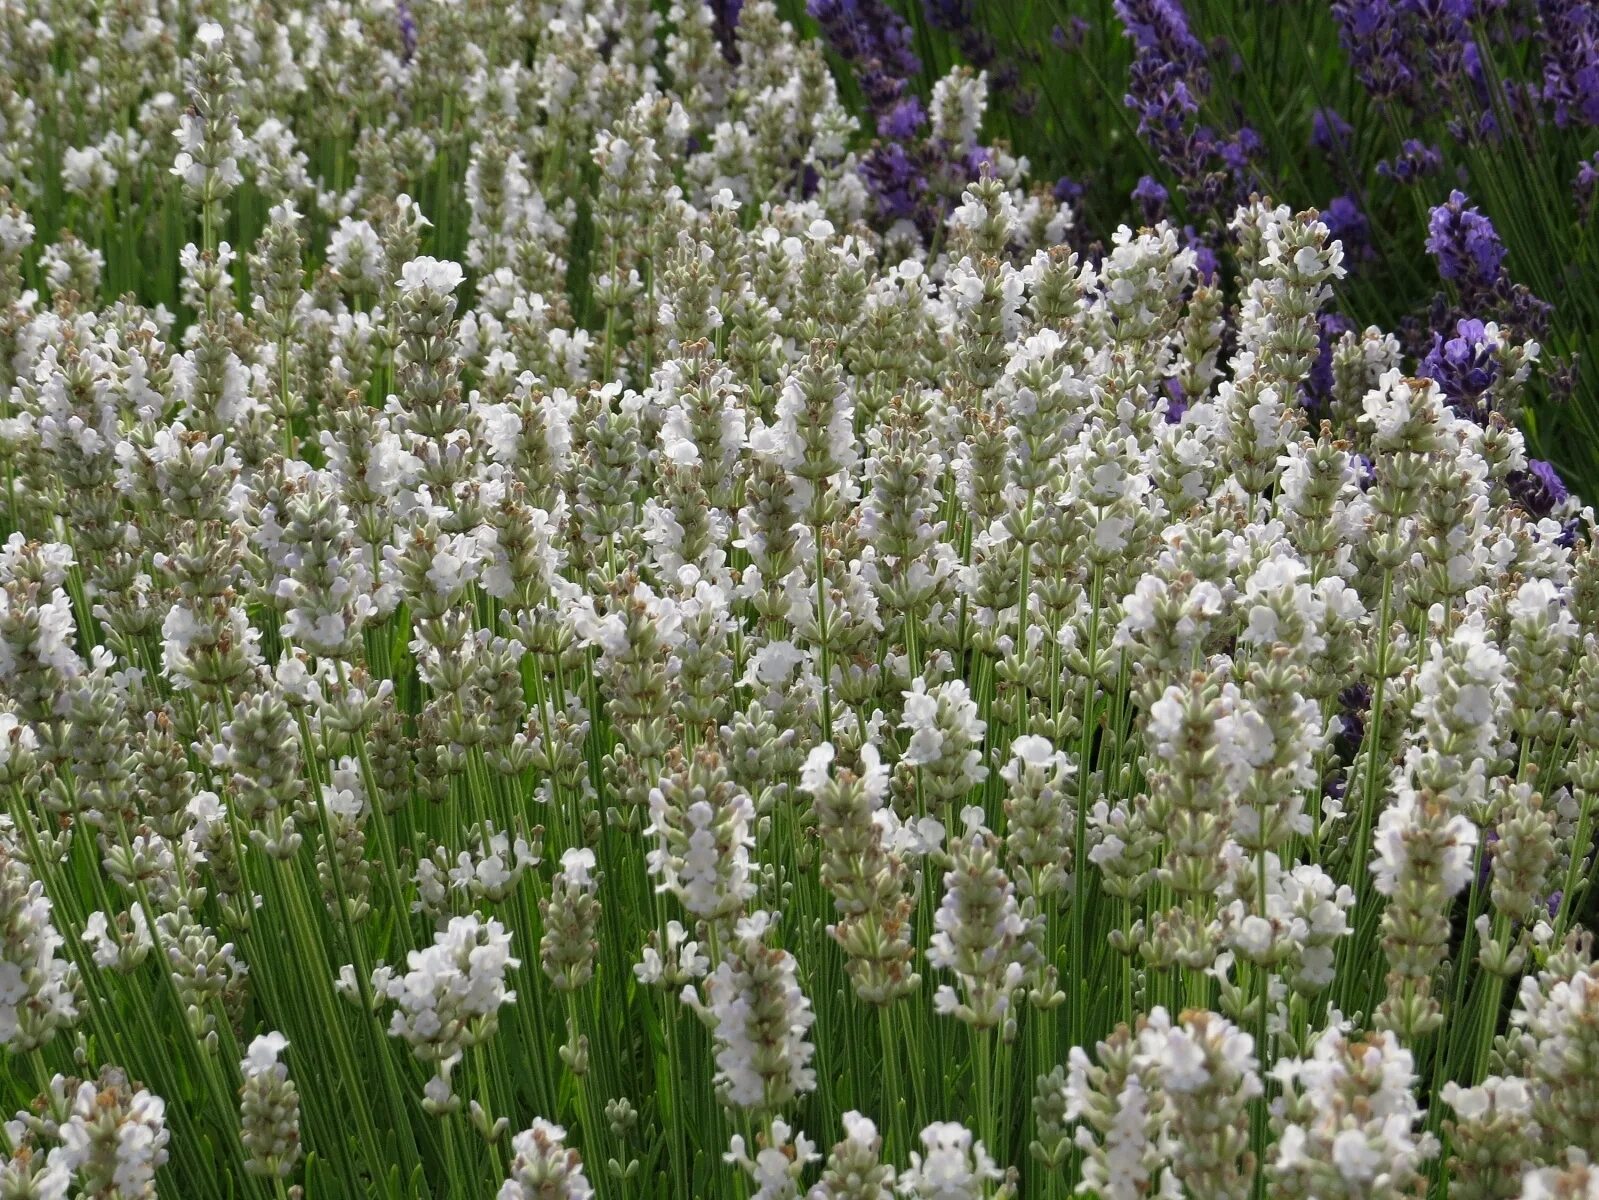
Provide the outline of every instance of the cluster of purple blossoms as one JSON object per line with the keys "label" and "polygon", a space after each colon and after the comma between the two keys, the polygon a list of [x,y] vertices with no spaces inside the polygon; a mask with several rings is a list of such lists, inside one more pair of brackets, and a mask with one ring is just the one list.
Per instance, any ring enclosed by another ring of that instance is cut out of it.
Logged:
{"label": "cluster of purple blossoms", "polygon": [[808,0],[807,13],[818,22],[829,45],[850,63],[878,125],[878,134],[900,141],[913,135],[926,120],[920,100],[911,93],[910,81],[919,74],[922,65],[911,47],[912,33],[909,25],[882,0]]}
{"label": "cluster of purple blossoms", "polygon": [[1526,510],[1536,516],[1545,516],[1563,504],[1571,493],[1552,464],[1545,460],[1529,460],[1527,471],[1514,473],[1508,481],[1511,494]]}
{"label": "cluster of purple blossoms", "polygon": [[1437,146],[1428,144],[1418,139],[1411,138],[1404,141],[1398,154],[1379,161],[1376,167],[1377,174],[1401,184],[1411,184],[1442,171],[1443,165],[1442,155]]}
{"label": "cluster of purple blossoms", "polygon": [[1346,193],[1333,198],[1321,212],[1322,219],[1327,225],[1332,236],[1344,245],[1347,261],[1356,262],[1370,258],[1374,252],[1371,242],[1369,221],[1354,197]]}
{"label": "cluster of purple blossoms", "polygon": [[[1308,409],[1318,411],[1331,400],[1334,388],[1333,351],[1344,334],[1355,330],[1355,323],[1338,311],[1319,314],[1317,321],[1318,351],[1305,384],[1305,402]],[[1332,222],[1323,217],[1331,230]]]}
{"label": "cluster of purple blossoms", "polygon": [[1489,407],[1486,397],[1497,375],[1497,364],[1493,354],[1495,342],[1480,319],[1467,318],[1457,321],[1452,336],[1446,338],[1440,333],[1433,333],[1433,346],[1421,363],[1421,374],[1436,381],[1456,411],[1480,421],[1486,417]]}
{"label": "cluster of purple blossoms", "polygon": [[824,38],[852,66],[875,120],[879,140],[862,158],[859,170],[882,214],[892,220],[915,220],[923,213],[930,186],[927,157],[918,139],[928,119],[920,98],[911,91],[910,82],[920,71],[920,63],[911,47],[910,26],[882,0],[809,0],[806,11],[820,24]]}
{"label": "cluster of purple blossoms", "polygon": [[1336,162],[1353,151],[1354,129],[1337,110],[1327,107],[1319,107],[1312,113],[1312,145]]}
{"label": "cluster of purple blossoms", "polygon": [[1463,293],[1475,294],[1492,290],[1502,278],[1505,249],[1490,219],[1469,203],[1469,197],[1455,189],[1446,203],[1435,207],[1430,215],[1426,249],[1435,258],[1442,276],[1460,287]]}
{"label": "cluster of purple blossoms", "polygon": [[1573,193],[1577,208],[1579,220],[1585,223],[1592,214],[1594,195],[1599,183],[1599,151],[1591,157],[1580,163],[1573,184]]}
{"label": "cluster of purple blossoms", "polygon": [[1411,110],[1430,112],[1464,80],[1476,86],[1482,80],[1477,48],[1470,38],[1469,20],[1476,0],[1336,0],[1330,7],[1354,72],[1370,96],[1380,104]]}
{"label": "cluster of purple blossoms", "polygon": [[403,46],[402,63],[408,64],[415,55],[417,44],[417,28],[414,16],[406,0],[397,0],[395,12]]}
{"label": "cluster of purple blossoms", "polygon": [[[1162,164],[1177,180],[1191,217],[1203,225],[1213,224],[1260,187],[1252,163],[1261,148],[1259,136],[1246,125],[1226,135],[1200,120],[1200,109],[1210,90],[1207,49],[1193,32],[1179,0],[1116,0],[1114,10],[1134,48],[1125,103],[1138,114],[1138,130]],[[1135,192],[1134,199],[1143,204],[1146,198]]]}
{"label": "cluster of purple blossoms", "polygon": [[1441,277],[1456,287],[1464,312],[1453,308],[1440,297],[1435,300],[1429,320],[1432,330],[1459,329],[1460,317],[1489,316],[1521,338],[1542,338],[1548,329],[1552,306],[1523,285],[1512,282],[1505,265],[1506,250],[1491,220],[1472,205],[1465,194],[1455,189],[1446,202],[1431,209],[1426,248],[1437,264]]}
{"label": "cluster of purple blossoms", "polygon": [[1539,0],[1537,7],[1541,32],[1540,43],[1543,59],[1543,80],[1541,98],[1552,107],[1555,124],[1562,129],[1573,123],[1590,126],[1599,125],[1599,10],[1588,0]]}
{"label": "cluster of purple blossoms", "polygon": [[820,24],[826,42],[850,64],[873,117],[877,140],[860,158],[859,172],[874,201],[878,214],[890,223],[908,220],[927,238],[932,237],[950,211],[965,182],[979,175],[993,154],[981,145],[943,136],[912,86],[922,67],[911,45],[912,27],[883,0],[808,0],[807,11]]}

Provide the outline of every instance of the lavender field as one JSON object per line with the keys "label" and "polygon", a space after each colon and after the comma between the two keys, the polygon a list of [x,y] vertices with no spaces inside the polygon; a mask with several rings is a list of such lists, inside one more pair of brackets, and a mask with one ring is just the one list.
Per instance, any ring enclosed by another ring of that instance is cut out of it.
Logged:
{"label": "lavender field", "polygon": [[1599,292],[1592,273],[1599,164],[1599,10],[1568,0],[355,0],[5,0],[0,35],[0,1200],[1398,1200],[1599,1200],[1599,536],[1583,497],[1599,486]]}

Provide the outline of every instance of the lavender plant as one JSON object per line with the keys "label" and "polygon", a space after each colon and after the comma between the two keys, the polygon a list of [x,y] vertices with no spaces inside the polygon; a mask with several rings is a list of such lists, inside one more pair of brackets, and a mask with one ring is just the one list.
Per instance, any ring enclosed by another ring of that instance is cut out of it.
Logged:
{"label": "lavender plant", "polygon": [[[1599,974],[1589,933],[1599,781],[1599,557],[1592,513],[1532,461],[1517,425],[1535,354],[1513,329],[1468,326],[1429,376],[1377,327],[1326,332],[1346,253],[1319,212],[1217,194],[1229,241],[1218,259],[1164,220],[1118,230],[1103,254],[1070,249],[1073,209],[1001,151],[979,153],[986,90],[974,74],[946,76],[926,117],[942,173],[907,220],[876,205],[868,132],[849,113],[823,57],[772,5],[416,3],[42,12],[9,22],[0,435],[0,1055],[0,1198],[793,1197],[1338,1196],[1590,1194],[1599,1147]],[[1478,266],[1495,257],[1464,206],[1446,231]]]}

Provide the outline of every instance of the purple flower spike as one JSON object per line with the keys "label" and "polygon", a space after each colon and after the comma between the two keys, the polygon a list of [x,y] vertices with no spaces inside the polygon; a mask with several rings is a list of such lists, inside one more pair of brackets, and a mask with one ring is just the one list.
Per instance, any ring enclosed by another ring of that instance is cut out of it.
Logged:
{"label": "purple flower spike", "polygon": [[1316,409],[1330,401],[1333,387],[1332,362],[1332,352],[1342,334],[1355,326],[1349,318],[1335,312],[1329,312],[1318,315],[1318,355],[1312,365],[1306,388],[1307,407]]}
{"label": "purple flower spike", "polygon": [[1538,9],[1543,65],[1542,98],[1552,106],[1555,124],[1562,129],[1573,123],[1591,126],[1599,124],[1599,9],[1589,0],[1539,0]]}
{"label": "purple flower spike", "polygon": [[1143,175],[1131,193],[1132,199],[1138,203],[1145,224],[1153,226],[1164,217],[1169,196],[1167,191],[1159,182],[1149,175]]}
{"label": "purple flower spike", "polygon": [[1335,155],[1351,146],[1353,138],[1353,128],[1336,110],[1324,107],[1314,110],[1312,125],[1312,143],[1316,148],[1329,155]]}
{"label": "purple flower spike", "polygon": [[1410,184],[1440,172],[1443,166],[1441,154],[1437,147],[1430,146],[1417,139],[1408,139],[1403,142],[1400,153],[1391,160],[1386,159],[1379,161],[1376,168],[1379,176],[1392,179],[1401,184]]}
{"label": "purple flower spike", "polygon": [[1474,207],[1468,207],[1469,197],[1455,189],[1447,202],[1431,210],[1426,250],[1436,259],[1442,277],[1460,285],[1463,291],[1472,294],[1491,290],[1501,278],[1505,249],[1490,219],[1484,216]]}
{"label": "purple flower spike", "polygon": [[1173,0],[1115,0],[1114,9],[1134,44],[1138,55],[1168,64],[1177,75],[1194,78],[1203,74],[1206,55],[1203,46],[1193,34],[1181,5]]}
{"label": "purple flower spike", "polygon": [[1084,194],[1084,187],[1079,183],[1068,176],[1060,176],[1053,186],[1052,191],[1053,196],[1059,203],[1076,204]]}
{"label": "purple flower spike", "polygon": [[1181,383],[1175,379],[1166,379],[1164,386],[1168,400],[1165,416],[1166,421],[1171,424],[1176,424],[1180,423],[1188,408],[1187,398]]}
{"label": "purple flower spike", "polygon": [[1434,333],[1433,346],[1420,365],[1420,374],[1437,382],[1450,408],[1478,422],[1487,417],[1488,405],[1484,397],[1497,376],[1497,364],[1493,355],[1495,343],[1488,335],[1483,322],[1474,318],[1457,321],[1455,335],[1447,340]]}
{"label": "purple flower spike", "polygon": [[1593,157],[1580,163],[1573,185],[1573,193],[1581,219],[1585,221],[1592,215],[1595,192],[1599,185],[1599,151]]}
{"label": "purple flower spike", "polygon": [[1367,218],[1352,196],[1345,194],[1331,200],[1321,215],[1332,237],[1341,242],[1345,251],[1346,261],[1358,261],[1371,255],[1370,232]]}
{"label": "purple flower spike", "polygon": [[1513,473],[1507,481],[1512,495],[1528,513],[1536,517],[1548,516],[1568,499],[1569,491],[1552,465],[1545,460],[1529,460],[1527,471]]}

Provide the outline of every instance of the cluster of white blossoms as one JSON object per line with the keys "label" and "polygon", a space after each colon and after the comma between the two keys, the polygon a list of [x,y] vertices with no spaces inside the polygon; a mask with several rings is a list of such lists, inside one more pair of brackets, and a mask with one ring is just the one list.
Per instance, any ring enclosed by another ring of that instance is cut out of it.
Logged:
{"label": "cluster of white blossoms", "polygon": [[595,1193],[584,1173],[581,1157],[576,1150],[565,1146],[566,1130],[537,1117],[530,1128],[515,1135],[510,1142],[513,1154],[508,1177],[496,1194],[497,1200],[591,1200]]}
{"label": "cluster of white blossoms", "polygon": [[71,1079],[58,1075],[48,1081],[38,1112],[22,1112],[0,1130],[11,1148],[10,1161],[0,1168],[0,1185],[8,1194],[29,1200],[67,1200],[68,1196],[113,1197],[143,1200],[157,1196],[157,1172],[167,1162],[170,1137],[163,1100],[109,1068],[95,1081]]}
{"label": "cluster of white blossoms", "polygon": [[1514,427],[1537,347],[1494,341],[1488,393],[1463,411],[1379,329],[1328,332],[1343,252],[1317,214],[1252,200],[1217,260],[1168,223],[1095,242],[1004,147],[979,147],[986,81],[958,68],[935,91],[939,136],[969,171],[926,201],[933,227],[881,220],[856,128],[817,44],[800,38],[771,1],[385,0],[205,4],[202,23],[164,2],[17,4],[0,39],[0,554],[0,1056],[0,1199],[303,1194],[335,1200],[748,1195],[819,1200],[1189,1196],[1581,1196],[1599,1160],[1599,977],[1590,940],[1599,788],[1599,550],[1593,520]]}
{"label": "cluster of white blossoms", "polygon": [[409,1043],[420,1060],[434,1065],[437,1073],[429,1085],[429,1098],[438,1103],[449,1099],[449,1073],[467,1050],[492,1031],[500,1006],[515,1002],[516,993],[506,987],[507,974],[519,964],[510,954],[511,936],[497,920],[484,921],[475,916],[453,918],[435,937],[432,945],[408,954],[407,971],[401,976],[385,965],[375,968],[370,985],[377,1000],[395,1004],[389,1027],[390,1034]]}
{"label": "cluster of white blossoms", "polygon": [[9,847],[0,843],[0,1046],[25,1053],[47,1042],[61,1026],[70,1026],[77,1014],[76,996],[77,972],[72,963],[59,955],[65,941],[52,920],[52,905],[41,882],[31,878],[25,862],[12,856]]}

